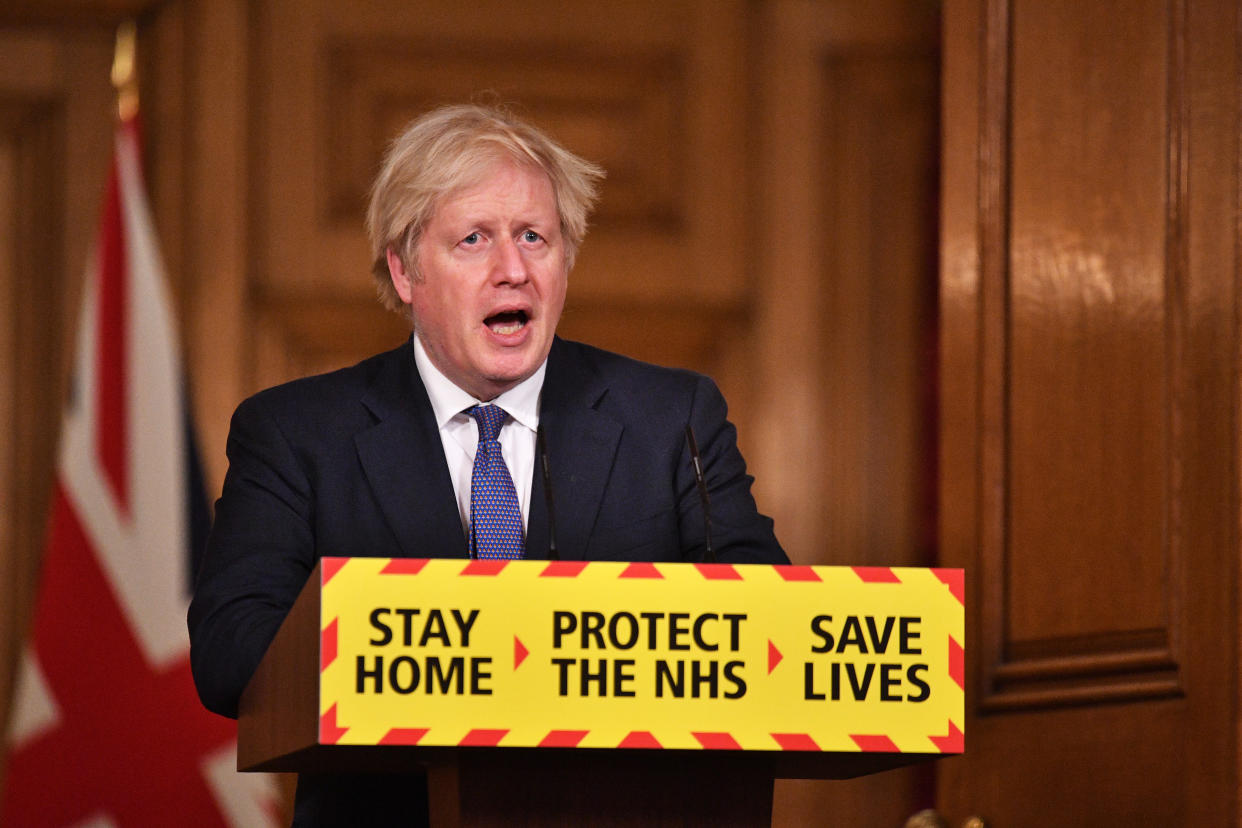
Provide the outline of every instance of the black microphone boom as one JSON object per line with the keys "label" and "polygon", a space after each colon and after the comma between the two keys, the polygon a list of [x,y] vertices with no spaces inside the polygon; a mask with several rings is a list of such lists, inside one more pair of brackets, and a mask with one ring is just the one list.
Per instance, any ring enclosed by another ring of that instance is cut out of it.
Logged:
{"label": "black microphone boom", "polygon": [[691,454],[692,465],[703,510],[705,538],[705,550],[704,559],[708,562],[716,564],[717,560],[712,544],[710,511],[710,499],[702,468],[701,459],[691,425],[687,423],[685,429],[686,440]]}
{"label": "black microphone boom", "polygon": [[536,434],[537,449],[541,466],[548,520],[548,528],[549,560],[560,560],[556,542],[553,494],[550,471],[550,464],[542,427],[539,427]]}

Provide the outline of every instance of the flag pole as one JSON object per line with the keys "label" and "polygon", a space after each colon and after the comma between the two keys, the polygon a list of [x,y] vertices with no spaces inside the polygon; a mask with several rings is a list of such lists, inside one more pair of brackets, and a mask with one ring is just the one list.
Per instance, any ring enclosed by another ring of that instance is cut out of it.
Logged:
{"label": "flag pole", "polygon": [[122,123],[128,123],[138,114],[139,98],[136,56],[137,34],[136,24],[131,19],[119,24],[117,31],[111,75],[112,84],[117,91],[118,114]]}

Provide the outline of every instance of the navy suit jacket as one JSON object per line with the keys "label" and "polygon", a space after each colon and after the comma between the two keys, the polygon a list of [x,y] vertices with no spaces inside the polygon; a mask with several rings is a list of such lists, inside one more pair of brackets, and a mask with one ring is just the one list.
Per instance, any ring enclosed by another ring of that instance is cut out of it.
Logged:
{"label": "navy suit jacket", "polygon": [[[343,370],[282,385],[249,398],[234,413],[227,448],[230,464],[189,615],[192,667],[201,698],[209,710],[236,717],[238,698],[318,559],[323,556],[468,557],[468,548],[433,412],[408,343]],[[562,559],[662,561],[698,561],[704,554],[704,519],[685,436],[686,423],[694,430],[710,495],[713,548],[721,562],[788,563],[767,518],[758,513],[723,397],[710,379],[691,372],[657,367],[558,338],[551,348],[541,399],[540,420],[550,464],[557,548]],[[527,535],[527,557],[548,557],[549,513],[538,461],[532,486]]]}

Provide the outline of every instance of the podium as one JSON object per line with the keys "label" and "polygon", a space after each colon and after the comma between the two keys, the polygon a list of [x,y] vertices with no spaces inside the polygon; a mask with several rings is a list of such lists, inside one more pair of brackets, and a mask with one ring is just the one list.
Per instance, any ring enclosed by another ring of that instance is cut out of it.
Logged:
{"label": "podium", "polygon": [[[432,825],[769,825],[775,778],[849,778],[962,752],[961,570],[931,570],[523,561],[511,562],[329,558],[319,562],[241,698],[237,765],[242,771],[426,773]],[[875,714],[894,721],[891,733],[876,732]],[[826,597],[849,614],[821,612]],[[941,628],[950,630],[942,654]]]}

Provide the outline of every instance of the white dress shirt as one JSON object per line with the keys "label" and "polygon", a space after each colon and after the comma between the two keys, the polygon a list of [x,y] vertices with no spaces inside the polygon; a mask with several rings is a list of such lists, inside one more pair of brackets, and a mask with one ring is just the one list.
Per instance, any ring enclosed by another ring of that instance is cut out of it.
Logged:
{"label": "white dress shirt", "polygon": [[[455,385],[433,365],[416,334],[414,344],[416,367],[428,394],[442,442],[465,535],[469,533],[472,468],[479,438],[477,423],[465,410],[483,403]],[[521,511],[524,529],[528,524],[530,493],[535,461],[540,399],[546,368],[546,358],[533,375],[490,402],[504,409],[509,415],[498,435],[504,460],[513,480]]]}

